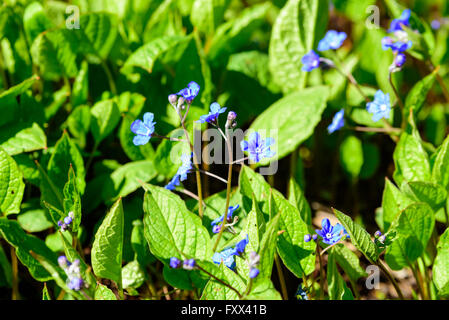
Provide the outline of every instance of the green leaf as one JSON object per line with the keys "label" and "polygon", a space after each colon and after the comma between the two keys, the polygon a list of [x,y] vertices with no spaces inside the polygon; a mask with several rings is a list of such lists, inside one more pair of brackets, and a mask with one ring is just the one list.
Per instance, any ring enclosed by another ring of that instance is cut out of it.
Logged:
{"label": "green leaf", "polygon": [[385,187],[383,193],[382,203],[383,215],[383,231],[388,231],[391,224],[402,210],[403,210],[409,205],[413,203],[412,199],[409,198],[403,193],[387,178],[385,180]]}
{"label": "green leaf", "polygon": [[16,249],[16,255],[22,264],[27,267],[32,277],[37,280],[43,282],[52,280],[52,276],[29,252],[31,251],[57,264],[57,256],[45,244],[42,240],[34,236],[26,234],[17,222],[13,220],[9,220],[6,218],[0,218],[0,235],[12,246]]}
{"label": "green leaf", "polygon": [[22,179],[22,174],[13,158],[11,157],[0,147],[0,212],[4,215],[19,213],[24,191],[25,185]]}
{"label": "green leaf", "polygon": [[116,104],[113,100],[104,100],[97,103],[92,107],[91,111],[92,119],[91,124],[91,128],[92,134],[97,145],[110,134],[111,134],[120,121],[120,113],[119,109]]}
{"label": "green leaf", "polygon": [[[184,141],[175,141],[175,142],[165,139],[158,145],[154,159],[154,164],[157,172],[169,178],[175,175],[182,162],[181,161],[181,154],[190,154],[190,147],[188,143]],[[184,133],[183,129],[176,129],[167,135],[169,137],[180,138],[184,138]]]}
{"label": "green leaf", "polygon": [[258,174],[251,169],[247,166],[242,166],[242,170],[240,171],[239,182],[239,190],[242,195],[242,204],[246,212],[250,212],[252,208],[252,199],[254,198],[257,204],[260,209],[267,217],[270,211],[269,206],[269,199],[271,192],[271,186],[267,183],[262,175]]}
{"label": "green leaf", "polygon": [[214,66],[221,66],[225,64],[229,56],[247,44],[254,31],[261,26],[270,7],[270,3],[263,3],[245,9],[235,18],[219,26],[212,40],[208,54],[210,63]]}
{"label": "green leaf", "polygon": [[[71,99],[71,103],[73,107],[87,103],[89,87],[88,78],[88,64],[86,60],[81,63],[81,67],[73,83],[72,88]],[[87,128],[89,127],[87,124]]]}
{"label": "green leaf", "polygon": [[351,280],[355,282],[360,278],[368,276],[367,274],[360,264],[360,260],[358,256],[343,244],[336,244],[332,250],[332,254],[340,267],[341,267]]}
{"label": "green leaf", "polygon": [[260,242],[265,231],[266,225],[262,211],[259,208],[255,199],[253,197],[253,206],[252,210],[248,214],[246,221],[246,225],[242,232],[244,234],[248,234],[249,242],[251,245],[252,249],[256,252],[259,250]]}
{"label": "green leaf", "polygon": [[311,210],[303,191],[297,182],[291,177],[289,184],[289,196],[288,198],[289,202],[297,208],[300,214],[302,220],[308,225],[312,225],[312,217]]}
{"label": "green leaf", "polygon": [[34,39],[41,33],[53,27],[53,23],[51,21],[46,15],[43,6],[38,2],[36,1],[29,4],[25,9],[23,16],[23,27],[29,43],[33,43]]}
{"label": "green leaf", "polygon": [[28,232],[40,232],[49,228],[53,226],[52,221],[49,221],[46,214],[44,210],[40,209],[31,209],[33,210],[28,210],[18,215],[17,220],[21,227]]}
{"label": "green leaf", "polygon": [[[201,298],[201,300],[239,300],[237,293],[214,279],[212,277],[208,282],[203,291]],[[242,279],[233,271],[231,270],[222,263],[219,267],[220,274],[216,275],[215,276],[226,283],[230,284],[237,290],[242,294],[246,288],[246,286]]]}
{"label": "green leaf", "polygon": [[[7,140],[1,143],[1,147],[10,155],[16,155],[21,153],[39,150],[47,148],[47,140],[44,132],[41,128],[37,123],[33,123],[30,127],[25,128],[19,131],[13,136]],[[8,127],[9,130],[12,127]]]}
{"label": "green leaf", "polygon": [[80,22],[80,29],[74,32],[78,32],[80,39],[79,38],[80,51],[88,55],[89,61],[93,63],[100,63],[107,58],[115,42],[118,31],[118,18],[114,15],[103,13],[85,13],[81,15]]}
{"label": "green leaf", "polygon": [[192,7],[190,19],[192,23],[192,25],[202,32],[208,34],[214,33],[215,30],[220,23],[223,19],[225,11],[230,3],[230,0],[194,0]]}
{"label": "green leaf", "polygon": [[430,206],[425,203],[414,203],[404,209],[392,224],[391,229],[397,232],[397,237],[387,249],[385,255],[385,260],[393,270],[399,270],[409,265],[422,255],[432,234],[435,222],[434,215]]}
{"label": "green leaf", "polygon": [[280,293],[275,289],[273,283],[269,280],[265,280],[260,282],[255,283],[255,284],[252,289],[250,294],[247,296],[247,300],[282,300]]}
{"label": "green leaf", "polygon": [[11,265],[6,255],[2,246],[0,246],[0,286],[3,286],[12,287],[13,277]]}
{"label": "green leaf", "polygon": [[430,166],[428,156],[423,147],[421,139],[414,123],[412,115],[409,118],[409,125],[406,130],[402,133],[399,141],[396,146],[393,156],[394,162],[396,167],[393,175],[394,179],[398,185],[401,185],[403,180],[409,181],[426,181],[430,180]]}
{"label": "green leaf", "polygon": [[296,276],[300,278],[304,275],[308,275],[315,270],[315,263],[316,259],[315,254],[316,244],[314,241],[306,242],[304,240],[304,236],[310,233],[307,225],[302,219],[298,209],[288,202],[278,190],[273,190],[273,202],[275,206],[275,212],[279,212],[280,216],[280,222],[279,229],[285,231],[280,235],[278,237],[277,250],[286,267]]}
{"label": "green leaf", "polygon": [[353,179],[357,179],[359,175],[364,162],[362,144],[361,140],[354,136],[350,135],[343,141],[340,147],[340,160],[343,168],[346,173]]}
{"label": "green leaf", "polygon": [[142,68],[146,70],[150,73],[153,71],[156,61],[163,60],[168,54],[172,54],[171,59],[176,61],[182,54],[191,38],[187,36],[165,36],[156,39],[144,45],[132,53],[126,61],[123,68],[128,68],[133,66]]}
{"label": "green leaf", "polygon": [[401,189],[404,193],[406,195],[417,202],[424,202],[431,206],[434,211],[435,212],[444,206],[447,198],[447,191],[442,187],[436,184],[430,182],[416,181],[410,182],[405,182],[401,185]]}
{"label": "green leaf", "polygon": [[404,115],[408,115],[410,110],[413,110],[414,115],[418,115],[426,99],[428,92],[431,90],[436,78],[437,70],[436,70],[416,83],[410,91],[407,96],[405,103]]}
{"label": "green leaf", "polygon": [[328,256],[327,271],[327,276],[329,299],[332,300],[352,300],[354,299],[353,295],[351,291],[347,286],[343,278],[339,273],[337,268],[336,259],[332,249]]}
{"label": "green leaf", "polygon": [[63,202],[64,212],[67,217],[70,211],[74,214],[71,226],[72,232],[77,233],[79,227],[81,223],[82,214],[81,209],[81,198],[78,190],[75,173],[72,166],[70,166],[68,177],[68,181],[65,185],[63,191],[63,196],[64,198]]}
{"label": "green leaf", "polygon": [[123,288],[128,289],[136,289],[140,287],[145,281],[145,274],[142,268],[137,260],[135,260],[125,265],[122,269],[122,278]]}
{"label": "green leaf", "polygon": [[437,246],[438,251],[435,260],[433,267],[433,281],[437,288],[438,292],[441,296],[449,296],[449,229],[446,230],[441,236]]}
{"label": "green leaf", "polygon": [[277,101],[261,114],[251,125],[250,130],[265,132],[268,137],[273,133],[269,131],[277,132],[277,139],[275,139],[275,144],[273,148],[276,152],[275,158],[280,159],[294,150],[304,141],[311,136],[315,127],[321,119],[321,115],[325,108],[328,94],[328,89],[322,86],[318,86],[295,92]]}
{"label": "green leaf", "polygon": [[135,253],[135,257],[138,262],[143,266],[145,266],[155,260],[151,254],[146,240],[144,234],[144,226],[142,220],[133,220],[133,226],[131,234],[131,245]]}
{"label": "green leaf", "polygon": [[350,236],[351,241],[358,250],[365,255],[366,258],[372,263],[376,262],[379,257],[376,247],[370,236],[368,232],[363,229],[359,224],[353,222],[350,217],[335,209],[333,210],[338,219],[346,230]]}
{"label": "green leaf", "polygon": [[46,176],[44,172],[41,171],[41,188],[43,199],[52,205],[61,210],[63,209],[63,199],[61,192],[68,180],[68,174],[70,167],[73,167],[76,177],[76,181],[79,193],[83,194],[85,187],[85,172],[83,159],[79,151],[76,146],[71,140],[65,131],[62,136],[55,146],[54,151],[48,163],[47,172],[48,176]]}
{"label": "green leaf", "polygon": [[114,201],[119,197],[125,197],[139,188],[142,184],[147,182],[156,177],[157,173],[153,161],[143,160],[145,161],[140,161],[130,162],[118,168],[110,175],[109,179],[105,184],[101,194],[102,198],[107,201],[113,200]]}
{"label": "green leaf", "polygon": [[95,294],[94,299],[97,300],[117,300],[117,298],[110,288],[100,283],[97,283],[97,286],[95,290]]}
{"label": "green leaf", "polygon": [[144,212],[144,226],[145,236],[148,242],[151,252],[157,257],[162,260],[170,259],[172,257],[208,260],[212,258],[212,248],[208,231],[202,226],[201,219],[189,211],[186,207],[184,202],[175,194],[170,191],[160,187],[149,185],[145,185]]}
{"label": "green leaf", "polygon": [[266,230],[261,241],[259,253],[260,257],[260,264],[257,266],[260,272],[257,278],[256,277],[255,283],[262,282],[271,278],[272,268],[273,270],[273,264],[276,252],[276,248],[279,226],[279,221],[281,216],[282,215],[278,214],[268,222],[266,226]]}
{"label": "green leaf", "polygon": [[121,197],[112,207],[95,234],[95,239],[92,246],[92,255],[91,253],[93,271],[97,277],[106,278],[115,281],[120,287],[122,279],[121,276],[122,263],[124,224],[124,215]]}
{"label": "green leaf", "polygon": [[449,189],[449,136],[447,136],[442,144],[439,148],[436,154],[432,169],[432,181],[436,182],[447,190]]}
{"label": "green leaf", "polygon": [[75,139],[80,148],[84,149],[86,142],[86,136],[89,131],[90,127],[91,119],[91,111],[89,106],[85,105],[80,105],[73,110],[67,119],[67,125],[70,132]]}
{"label": "green leaf", "polygon": [[65,29],[52,29],[47,32],[39,34],[33,43],[30,50],[33,62],[39,69],[44,79],[56,81],[63,77],[75,77],[78,71],[76,60],[77,52],[79,44],[75,35],[71,30]]}
{"label": "green leaf", "polygon": [[50,294],[49,294],[46,283],[44,283],[44,287],[42,293],[42,300],[51,300]]}
{"label": "green leaf", "polygon": [[273,26],[269,48],[270,68],[277,83],[282,89],[285,94],[305,87],[306,83],[306,72],[301,71],[301,58],[314,47],[318,40],[320,40],[327,24],[328,14],[328,0],[289,0],[281,10]]}

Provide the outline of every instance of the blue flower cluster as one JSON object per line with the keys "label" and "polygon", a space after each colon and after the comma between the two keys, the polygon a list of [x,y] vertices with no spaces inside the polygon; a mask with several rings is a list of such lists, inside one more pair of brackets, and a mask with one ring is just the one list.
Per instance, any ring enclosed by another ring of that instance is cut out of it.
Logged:
{"label": "blue flower cluster", "polygon": [[373,114],[372,120],[374,121],[378,121],[383,118],[388,119],[389,119],[391,111],[391,107],[389,93],[385,94],[380,90],[379,90],[375,93],[374,97],[374,101],[367,103],[367,111],[372,114]]}
{"label": "blue flower cluster", "polygon": [[393,33],[394,37],[387,36],[382,39],[382,49],[385,50],[391,49],[395,53],[400,53],[406,51],[412,47],[412,41],[409,40],[407,33],[402,29],[405,27],[409,27],[410,25],[409,18],[410,20],[411,11],[408,9],[404,10],[399,18],[392,21],[388,30],[389,33]]}
{"label": "blue flower cluster", "polygon": [[[347,37],[347,34],[344,32],[340,32],[333,30],[329,30],[326,34],[324,38],[319,42],[317,50],[320,51],[335,50],[341,47],[344,41]],[[310,50],[307,54],[302,57],[301,61],[303,65],[302,67],[302,71],[309,72],[319,67],[321,62],[320,57],[314,50]]]}
{"label": "blue flower cluster", "polygon": [[69,215],[62,220],[64,221],[58,221],[58,223],[57,223],[61,230],[61,231],[65,231],[68,230],[69,227],[73,221],[74,217],[74,213],[75,212],[71,211],[67,214]]}
{"label": "blue flower cluster", "polygon": [[[224,217],[224,213],[223,215],[216,219],[211,222],[212,228],[213,233],[216,233],[220,232],[221,226],[221,222],[222,224]],[[236,211],[239,207],[238,203],[237,205],[228,207],[228,211],[226,221],[229,223],[233,222],[232,221],[232,216],[235,210]]]}
{"label": "blue flower cluster", "polygon": [[187,179],[187,175],[192,169],[192,159],[193,153],[189,153],[191,154],[183,154],[181,157],[182,165],[178,168],[177,172],[170,182],[164,187],[169,190],[174,190],[176,186],[180,186],[180,181],[183,181]]}
{"label": "blue flower cluster", "polygon": [[246,245],[249,243],[249,239],[247,234],[246,238],[240,241],[236,244],[234,248],[230,247],[225,249],[221,252],[217,252],[213,255],[212,259],[214,263],[218,264],[225,263],[223,264],[232,270],[235,270],[236,264],[234,256],[240,256],[244,253]]}
{"label": "blue flower cluster", "polygon": [[344,109],[342,109],[336,113],[333,118],[332,122],[327,128],[329,134],[330,134],[340,129],[344,126],[345,122],[344,121]]}
{"label": "blue flower cluster", "polygon": [[241,141],[241,147],[243,151],[247,151],[249,153],[249,157],[251,161],[256,163],[260,161],[264,158],[272,158],[276,153],[269,148],[274,144],[274,139],[270,138],[262,139],[258,132],[252,132],[249,137],[249,141],[244,141],[246,140]]}
{"label": "blue flower cluster", "polygon": [[192,270],[194,269],[196,265],[196,261],[193,259],[187,259],[183,261],[175,257],[171,257],[170,260],[169,266],[176,269],[181,267],[186,270]]}
{"label": "blue flower cluster", "polygon": [[349,238],[349,235],[344,227],[339,223],[334,226],[333,227],[328,218],[324,218],[321,222],[322,226],[322,230],[316,229],[315,232],[317,233],[312,236],[308,234],[304,236],[304,242],[308,242],[312,239],[317,241],[317,235],[321,237],[324,243],[329,245],[333,245],[338,242],[344,237]]}
{"label": "blue flower cluster", "polygon": [[79,264],[80,266],[80,260],[78,259],[74,260],[73,263],[70,263],[65,256],[60,256],[58,259],[58,263],[61,268],[63,269],[67,276],[67,287],[71,290],[80,291],[84,286],[85,288],[85,284],[82,278],[80,269]]}

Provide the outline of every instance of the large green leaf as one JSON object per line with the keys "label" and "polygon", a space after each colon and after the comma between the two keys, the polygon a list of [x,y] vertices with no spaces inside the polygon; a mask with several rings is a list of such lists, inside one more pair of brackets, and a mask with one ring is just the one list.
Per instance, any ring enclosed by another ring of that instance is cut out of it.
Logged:
{"label": "large green leaf", "polygon": [[191,13],[190,19],[193,25],[199,30],[207,34],[212,34],[223,19],[225,11],[231,0],[194,0]]}
{"label": "large green leaf", "polygon": [[328,94],[328,88],[319,86],[292,93],[276,102],[261,114],[251,125],[250,130],[260,131],[262,135],[265,131],[267,136],[277,131],[277,136],[273,148],[276,152],[275,158],[281,159],[294,150],[313,133],[315,127],[321,119],[321,115],[325,108]]}
{"label": "large green leaf", "polygon": [[122,263],[124,228],[124,215],[121,197],[111,208],[96,233],[94,242],[92,246],[92,251],[91,255],[93,271],[97,277],[106,278],[115,281],[120,287],[122,279],[121,273],[122,267]]}
{"label": "large green leaf", "polygon": [[277,17],[273,27],[269,49],[270,63],[270,68],[274,76],[275,80],[285,93],[291,92],[305,87],[306,81],[306,72],[301,71],[301,58],[310,50],[314,48],[314,46],[321,37],[327,25],[328,11],[329,4],[327,0],[289,0],[282,9]]}
{"label": "large green leaf", "polygon": [[20,207],[24,191],[25,185],[22,179],[22,174],[13,158],[11,157],[0,147],[0,214],[6,215],[20,212]]}
{"label": "large green leaf", "polygon": [[52,277],[34,257],[30,253],[30,251],[45,257],[49,260],[57,264],[57,256],[47,247],[43,241],[36,237],[25,233],[25,232],[16,221],[5,218],[0,218],[0,235],[11,245],[16,249],[16,254],[21,263],[27,267],[31,275],[38,281],[47,281],[52,280]]}
{"label": "large green leaf", "polygon": [[289,184],[289,196],[288,198],[289,202],[297,208],[300,214],[302,220],[308,225],[312,225],[312,217],[311,210],[303,191],[297,182],[291,177]]}
{"label": "large green leaf", "polygon": [[405,106],[404,113],[406,116],[411,109],[415,115],[418,115],[426,99],[428,93],[431,89],[435,81],[436,77],[436,72],[432,72],[432,73],[422,79],[417,83],[415,85],[410,91],[405,101]]}
{"label": "large green leaf", "polygon": [[432,234],[435,221],[433,212],[430,206],[425,203],[414,203],[404,209],[392,224],[391,229],[397,232],[397,237],[387,249],[385,255],[385,259],[389,266],[394,270],[399,270],[409,265],[422,255]]}
{"label": "large green leaf", "polygon": [[202,225],[200,218],[189,211],[186,207],[184,202],[175,194],[170,191],[163,188],[151,185],[145,185],[146,192],[144,202],[144,226],[145,236],[148,242],[151,252],[160,259],[166,260],[172,257],[185,258],[192,258],[206,260],[210,260],[212,256],[212,249],[208,231]]}
{"label": "large green leaf", "polygon": [[358,256],[343,244],[336,244],[332,250],[332,254],[335,258],[338,264],[344,271],[352,281],[356,282],[359,278],[368,276],[367,274],[360,264],[360,260]]}
{"label": "large green leaf", "polygon": [[123,288],[128,289],[136,289],[140,287],[145,281],[145,274],[142,268],[136,259],[135,261],[130,262],[123,267],[122,270],[122,276]]}
{"label": "large green leaf", "polygon": [[97,300],[117,300],[117,298],[113,292],[106,286],[100,283],[98,283],[96,288],[95,290],[95,294],[94,299]]}
{"label": "large green leaf", "polygon": [[277,241],[279,226],[280,214],[276,214],[266,225],[266,230],[260,243],[260,248],[259,252],[260,258],[260,264],[257,266],[260,272],[258,276],[255,281],[255,283],[263,282],[270,279],[272,274],[273,264],[275,258]]}
{"label": "large green leaf", "polygon": [[247,300],[282,300],[280,293],[275,289],[273,284],[271,280],[267,279],[266,280],[259,282],[255,283],[250,293],[247,297]]}
{"label": "large green leaf", "polygon": [[350,236],[351,241],[358,250],[363,253],[368,260],[373,263],[377,261],[379,257],[376,247],[370,236],[368,232],[362,228],[359,224],[355,223],[350,217],[339,211],[333,208],[333,210],[338,219],[346,230]]}
{"label": "large green leaf", "polygon": [[401,185],[401,189],[405,194],[416,202],[424,202],[430,205],[435,212],[437,211],[445,205],[447,197],[447,191],[442,187],[436,184],[430,182],[416,181],[410,182],[405,182]]}
{"label": "large green leaf", "polygon": [[437,246],[438,252],[434,262],[433,271],[433,281],[437,288],[440,295],[445,296],[449,295],[449,229],[446,229],[442,236],[441,236]]}
{"label": "large green leaf", "polygon": [[29,4],[25,9],[23,16],[23,27],[29,43],[33,43],[34,39],[41,33],[53,27],[53,23],[46,15],[43,6],[38,2],[36,1]]}
{"label": "large green leaf", "polygon": [[422,142],[412,116],[409,117],[409,125],[406,130],[402,133],[399,141],[396,146],[393,156],[396,168],[393,175],[394,179],[398,185],[401,185],[403,180],[410,181],[426,181],[430,180],[430,166],[428,156],[422,145]]}

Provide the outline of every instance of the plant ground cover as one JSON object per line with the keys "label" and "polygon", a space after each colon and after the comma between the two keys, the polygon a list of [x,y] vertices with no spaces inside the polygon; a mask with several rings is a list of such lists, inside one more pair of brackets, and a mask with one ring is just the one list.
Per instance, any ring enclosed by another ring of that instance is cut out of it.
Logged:
{"label": "plant ground cover", "polygon": [[309,300],[400,299],[445,300],[449,295],[449,141],[448,134],[449,80],[449,3],[444,0],[134,0],[104,1],[84,0],[60,1],[4,0],[0,6],[0,268],[0,300],[38,300]]}

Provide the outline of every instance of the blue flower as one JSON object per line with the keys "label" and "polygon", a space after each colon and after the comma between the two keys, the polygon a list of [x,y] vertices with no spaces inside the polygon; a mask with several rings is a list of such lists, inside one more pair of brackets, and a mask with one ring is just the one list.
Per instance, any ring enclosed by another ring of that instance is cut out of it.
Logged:
{"label": "blue flower", "polygon": [[259,132],[253,132],[249,137],[249,141],[241,141],[241,147],[243,151],[248,151],[250,160],[257,163],[264,158],[269,158],[274,156],[275,152],[270,150],[270,146],[274,144],[274,138],[266,138],[265,140],[261,138]]}
{"label": "blue flower", "polygon": [[169,190],[174,190],[176,186],[180,186],[180,181],[183,181],[187,179],[187,175],[192,169],[192,163],[191,159],[193,155],[193,153],[189,153],[191,154],[183,154],[181,157],[182,165],[178,168],[177,172],[170,182],[164,187]]}
{"label": "blue flower", "polygon": [[84,282],[82,278],[75,277],[70,279],[67,285],[67,287],[71,290],[80,291],[83,286]]}
{"label": "blue flower", "polygon": [[342,109],[336,113],[333,118],[332,122],[327,128],[329,134],[330,134],[338,130],[343,127],[345,123],[344,120],[344,109]]}
{"label": "blue flower", "polygon": [[154,114],[148,112],[143,115],[143,122],[139,119],[135,120],[131,125],[131,131],[136,134],[133,140],[134,145],[138,146],[141,145],[145,145],[150,140],[151,136],[154,132],[154,126],[157,122],[153,122]]}
{"label": "blue flower", "polygon": [[218,118],[219,114],[223,113],[226,111],[226,107],[221,108],[221,106],[216,102],[215,102],[210,105],[210,110],[209,114],[205,115],[202,115],[198,121],[196,122],[203,123],[207,122],[210,123],[216,123],[216,122]]}
{"label": "blue flower", "polygon": [[321,230],[317,229],[315,230],[318,235],[323,238],[323,242],[329,245],[332,245],[338,242],[343,236],[345,232],[344,227],[340,224],[338,223],[334,226],[332,226],[329,220],[330,219],[325,218],[323,219],[322,220],[322,228]]}
{"label": "blue flower", "polygon": [[301,61],[303,65],[302,67],[302,71],[304,71],[308,72],[319,67],[320,63],[320,58],[318,54],[317,54],[312,50],[302,57]]}
{"label": "blue flower", "polygon": [[372,120],[374,121],[378,121],[382,118],[389,119],[390,115],[391,107],[389,93],[385,94],[380,90],[379,90],[375,93],[374,100],[374,101],[367,103],[367,111],[372,114],[373,114]]}
{"label": "blue flower", "polygon": [[409,41],[395,41],[390,37],[387,36],[382,39],[382,49],[385,50],[391,49],[394,52],[398,52],[400,53],[405,51],[411,48],[412,46],[412,41],[408,40]]}
{"label": "blue flower", "polygon": [[255,268],[251,268],[253,269],[250,269],[249,276],[249,278],[254,279],[252,278],[256,278],[259,274],[260,273],[259,269]]}
{"label": "blue flower", "polygon": [[185,88],[181,90],[177,93],[175,94],[183,96],[187,102],[187,103],[191,103],[198,94],[200,89],[200,87],[196,82],[192,81],[188,84],[187,88]]}
{"label": "blue flower", "polygon": [[338,32],[334,30],[328,30],[324,38],[319,42],[317,50],[320,51],[326,51],[332,49],[336,50],[336,49],[340,48],[344,41],[347,37],[347,34],[344,32]]}
{"label": "blue flower", "polygon": [[240,241],[236,244],[235,249],[236,255],[240,255],[243,254],[246,246],[249,242],[248,234],[247,236],[246,234],[246,238]]}
{"label": "blue flower", "polygon": [[405,9],[402,13],[400,17],[396,19],[392,20],[388,32],[393,32],[403,30],[403,26],[407,26],[407,28],[410,24],[409,21],[411,14],[411,10],[409,9]]}
{"label": "blue flower", "polygon": [[309,300],[307,293],[303,288],[302,283],[301,283],[298,288],[296,294],[297,299],[300,300]]}
{"label": "blue flower", "polygon": [[441,22],[437,19],[433,19],[435,20],[432,20],[431,24],[431,28],[434,30],[436,30],[440,29],[441,25]]}
{"label": "blue flower", "polygon": [[217,252],[213,255],[212,259],[215,264],[225,263],[223,264],[232,270],[235,270],[236,264],[234,256],[235,256],[235,249],[233,248],[228,248],[219,253]]}
{"label": "blue flower", "polygon": [[170,262],[169,264],[171,268],[179,268],[181,265],[181,260],[175,257],[171,257],[173,258],[170,258]]}
{"label": "blue flower", "polygon": [[[239,207],[238,203],[236,206],[231,206],[228,208],[227,221],[227,222],[231,222],[232,220],[232,216],[235,210],[237,210]],[[214,226],[221,224],[223,222],[224,214],[223,215],[216,219],[211,222],[211,225]],[[218,229],[218,233],[219,231],[221,229]],[[214,233],[216,233],[215,231]]]}

